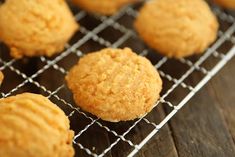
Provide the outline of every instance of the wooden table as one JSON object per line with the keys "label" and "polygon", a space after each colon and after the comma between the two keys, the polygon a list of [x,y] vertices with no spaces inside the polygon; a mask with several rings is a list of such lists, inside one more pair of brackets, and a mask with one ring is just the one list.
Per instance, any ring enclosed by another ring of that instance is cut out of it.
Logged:
{"label": "wooden table", "polygon": [[235,83],[234,79],[235,75],[235,57],[205,86],[204,88],[195,95],[179,113],[158,133],[140,152],[138,156],[151,157],[235,157]]}

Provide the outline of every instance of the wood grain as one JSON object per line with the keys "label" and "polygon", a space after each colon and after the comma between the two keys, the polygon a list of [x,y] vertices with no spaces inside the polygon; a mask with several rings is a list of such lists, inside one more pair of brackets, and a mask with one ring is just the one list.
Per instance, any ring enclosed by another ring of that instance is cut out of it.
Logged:
{"label": "wood grain", "polygon": [[228,64],[209,84],[211,85],[211,94],[218,104],[221,111],[225,119],[228,129],[231,134],[233,138],[234,143],[235,141],[235,90],[234,92],[235,87],[235,83],[234,79],[235,73],[235,58],[232,58],[234,59],[230,62]]}
{"label": "wood grain", "polygon": [[[178,153],[180,157],[231,157],[235,155],[235,149],[231,134],[230,134],[235,125],[234,120],[234,115],[230,112],[235,110],[230,110],[233,105],[234,107],[234,96],[231,91],[234,87],[234,83],[231,84],[232,80],[229,78],[232,78],[230,74],[235,71],[234,62],[234,58],[230,65],[226,66],[224,71],[217,76],[198,93],[190,101],[170,122],[171,129],[172,129],[175,142]],[[230,91],[226,89],[226,84],[230,87]],[[228,126],[224,119],[224,115],[225,116],[229,125]],[[215,90],[218,96],[215,96]],[[226,103],[218,103],[223,101]],[[220,110],[224,111],[221,114]],[[195,78],[200,76],[194,76]]]}

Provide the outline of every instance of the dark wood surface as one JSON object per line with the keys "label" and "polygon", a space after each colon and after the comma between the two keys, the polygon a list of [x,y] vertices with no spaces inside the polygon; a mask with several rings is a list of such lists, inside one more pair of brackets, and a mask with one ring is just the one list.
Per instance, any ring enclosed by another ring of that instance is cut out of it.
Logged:
{"label": "dark wood surface", "polygon": [[[168,124],[164,129],[147,144],[139,154],[139,156],[152,157],[158,156],[161,157],[176,157],[174,156],[184,157],[234,157],[235,155],[235,91],[234,93],[235,85],[234,79],[235,73],[235,58],[233,58],[210,82],[189,101],[186,105]],[[172,144],[171,141],[175,141]]]}

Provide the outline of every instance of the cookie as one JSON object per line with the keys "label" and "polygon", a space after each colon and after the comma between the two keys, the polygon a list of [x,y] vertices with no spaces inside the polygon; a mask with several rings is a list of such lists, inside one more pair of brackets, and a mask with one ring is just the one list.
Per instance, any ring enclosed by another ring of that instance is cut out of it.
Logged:
{"label": "cookie", "polygon": [[30,1],[26,0],[6,0],[0,7],[0,39],[8,45],[11,51],[11,55],[16,58],[20,58],[24,56],[38,56],[42,55],[51,56],[56,53],[60,52],[64,47],[66,43],[71,37],[78,28],[78,25],[64,0],[45,0],[41,1],[33,0]]}
{"label": "cookie", "polygon": [[91,113],[104,120],[114,122],[132,120],[140,117],[151,111],[154,106],[154,104],[159,98],[159,94],[162,88],[162,82],[158,73],[149,60],[132,52],[130,48],[118,49],[107,48],[96,52],[88,54],[80,59],[77,65],[76,65],[71,69],[66,77],[67,83],[73,94],[76,104],[86,111]]}
{"label": "cookie", "polygon": [[126,5],[134,2],[138,0],[72,0],[75,5],[77,5],[83,9],[93,13],[96,13],[106,15],[111,15],[115,13],[122,7]]}
{"label": "cookie", "polygon": [[0,70],[0,85],[1,85],[4,78],[4,76],[2,72]]}
{"label": "cookie", "polygon": [[1,125],[0,134],[0,157],[50,157],[54,156],[59,157],[73,157],[74,151],[72,145],[73,131],[69,130],[69,121],[63,111],[54,104],[44,97],[40,95],[28,93],[24,93],[6,98],[0,99],[0,127]]}
{"label": "cookie", "polygon": [[216,18],[213,14],[208,5],[205,1],[201,0],[177,0],[177,4],[174,0],[153,0],[147,2],[141,9],[134,24],[137,31],[140,36],[146,43],[148,45],[160,53],[169,57],[173,57],[178,58],[186,57],[194,54],[203,53],[207,48],[210,44],[214,42],[217,36],[218,27],[218,23]]}
{"label": "cookie", "polygon": [[214,2],[223,7],[230,9],[235,9],[235,0],[213,0]]}

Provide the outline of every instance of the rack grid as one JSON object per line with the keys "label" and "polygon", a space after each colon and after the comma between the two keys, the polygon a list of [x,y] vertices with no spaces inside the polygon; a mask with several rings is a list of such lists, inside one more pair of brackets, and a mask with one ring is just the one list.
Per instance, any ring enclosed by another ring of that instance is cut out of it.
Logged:
{"label": "rack grid", "polygon": [[[84,11],[72,7],[76,19],[80,25],[80,29],[66,46],[64,51],[52,58],[47,58],[42,56],[37,58],[16,60],[9,57],[6,46],[2,43],[0,45],[0,69],[5,75],[6,79],[3,84],[1,91],[1,97],[5,97],[26,91],[31,92],[40,93],[46,96],[53,102],[63,109],[71,122],[71,127],[75,132],[73,142],[76,152],[76,156],[91,156],[95,157],[110,156],[119,156],[117,150],[122,149],[122,156],[126,156],[131,157],[138,153],[141,149],[189,100],[219,71],[235,54],[235,40],[234,36],[235,26],[235,18],[228,12],[223,11],[218,8],[213,7],[214,12],[218,17],[221,26],[218,34],[218,38],[213,45],[208,48],[204,54],[197,56],[175,60],[160,55],[147,47],[138,37],[132,26],[133,21],[137,15],[137,11],[141,4],[127,6],[114,15],[109,17],[105,16],[92,15]],[[73,101],[71,92],[67,89],[64,78],[70,68],[77,62],[79,58],[85,54],[105,47],[130,47],[137,53],[150,59],[162,77],[164,84],[160,100],[155,104],[155,108],[148,114],[139,119],[129,122],[111,123],[105,122],[81,110],[77,107]],[[159,114],[159,108],[164,108],[164,115],[153,118],[153,115]],[[136,138],[139,133],[139,127],[145,127],[141,131],[142,138]],[[191,79],[194,75],[198,76],[196,81]],[[109,142],[102,141],[103,138],[107,138]]]}

